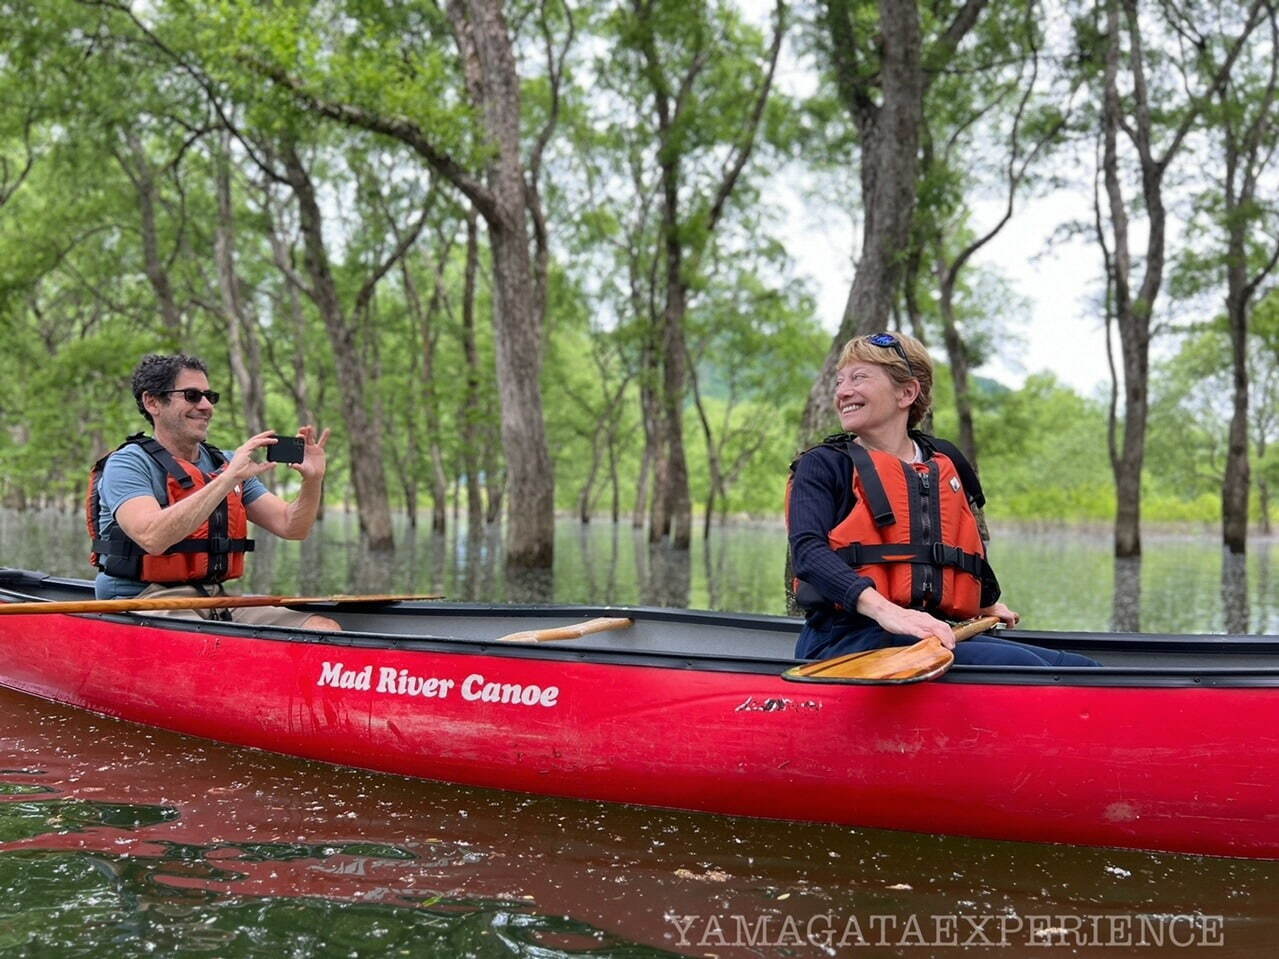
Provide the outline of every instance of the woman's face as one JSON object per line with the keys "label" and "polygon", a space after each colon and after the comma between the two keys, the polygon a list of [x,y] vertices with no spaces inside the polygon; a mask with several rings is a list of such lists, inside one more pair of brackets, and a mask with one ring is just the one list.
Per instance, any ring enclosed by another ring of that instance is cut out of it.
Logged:
{"label": "woman's face", "polygon": [[879,429],[900,418],[905,430],[907,413],[914,398],[913,384],[898,385],[883,366],[866,362],[856,361],[837,370],[834,403],[843,429],[847,432],[858,433]]}

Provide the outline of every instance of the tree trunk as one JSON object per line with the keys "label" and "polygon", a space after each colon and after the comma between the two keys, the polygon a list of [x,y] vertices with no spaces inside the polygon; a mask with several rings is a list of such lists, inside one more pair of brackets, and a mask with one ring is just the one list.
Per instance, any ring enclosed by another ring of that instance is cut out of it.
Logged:
{"label": "tree trunk", "polygon": [[466,475],[468,530],[479,531],[484,527],[484,498],[481,482],[480,439],[479,430],[482,414],[480,396],[480,372],[475,327],[476,280],[478,269],[478,229],[476,212],[472,208],[467,215],[467,240],[462,311],[462,340],[466,373],[464,400],[461,413],[462,425],[462,448],[463,468]]}
{"label": "tree trunk", "polygon": [[484,473],[486,492],[486,501],[485,524],[491,525],[498,522],[502,514],[507,485],[507,475],[500,463],[496,448],[491,445],[484,459]]}
{"label": "tree trunk", "polygon": [[[658,457],[654,478],[654,511],[649,533],[650,542],[662,539],[670,526],[671,545],[678,550],[687,550],[691,542],[691,499],[683,432],[683,413],[687,379],[685,329],[690,283],[685,271],[694,268],[711,243],[726,206],[753,151],[759,126],[770,93],[785,26],[785,6],[779,1],[775,11],[776,20],[765,77],[734,137],[719,180],[705,195],[680,196],[687,187],[682,168],[692,149],[678,131],[691,88],[704,63],[697,55],[681,77],[671,77],[653,25],[650,5],[637,1],[634,12],[640,24],[639,43],[645,62],[645,75],[652,89],[657,135],[656,154],[660,175],[662,257],[666,295],[660,321],[661,411],[664,446]],[[684,203],[694,213],[686,220],[682,213]]]}
{"label": "tree trunk", "polygon": [[[1272,156],[1272,111],[1279,84],[1279,63],[1275,61],[1273,45],[1279,34],[1274,7],[1267,5],[1271,44],[1267,64],[1268,80],[1252,108],[1254,114],[1246,124],[1231,122],[1222,124],[1226,168],[1225,185],[1226,273],[1227,283],[1226,314],[1231,345],[1233,376],[1232,409],[1222,498],[1224,547],[1232,554],[1245,554],[1247,546],[1250,483],[1249,422],[1250,388],[1247,355],[1252,297],[1279,260],[1279,245],[1271,240],[1272,253],[1257,272],[1249,277],[1249,242],[1258,210],[1265,208],[1256,204],[1258,179]],[[1233,90],[1223,84],[1219,97],[1224,115],[1237,115],[1238,101],[1231,102]],[[1258,449],[1264,451],[1264,431]]]}
{"label": "tree trunk", "polygon": [[[445,9],[457,43],[469,98],[483,124],[488,149],[482,183],[430,137],[427,129],[402,116],[384,114],[324,98],[278,64],[255,61],[252,68],[288,90],[317,114],[397,139],[413,148],[435,172],[449,181],[472,201],[488,228],[494,280],[496,351],[502,437],[510,483],[511,504],[507,534],[506,562],[513,567],[550,568],[554,543],[554,480],[544,427],[541,384],[547,258],[544,216],[537,190],[537,160],[526,170],[521,155],[521,82],[501,0],[449,0]],[[560,72],[552,76],[553,109],[538,145],[543,146],[555,120]]]}
{"label": "tree trunk", "polygon": [[496,367],[501,409],[501,429],[508,470],[510,505],[508,519],[506,562],[512,567],[551,568],[554,544],[554,476],[545,431],[541,388],[544,285],[535,274],[528,215],[530,199],[521,152],[520,80],[501,0],[452,0],[447,8],[461,51],[470,89],[480,111],[493,152],[485,176],[492,204],[485,214],[493,263],[495,305]]}
{"label": "tree trunk", "polygon": [[[438,336],[435,327],[435,320],[440,311],[443,294],[445,269],[449,258],[451,245],[447,244],[437,252],[431,296],[425,309],[407,259],[401,261],[401,272],[407,305],[412,316],[416,319],[420,343],[413,367],[423,386],[422,408],[424,416],[424,430],[430,467],[429,475],[432,495],[432,533],[443,533],[446,528],[448,484],[441,441],[442,430],[438,389],[436,383],[435,353]],[[416,439],[417,429],[412,429],[409,461],[413,470],[417,470],[420,460],[421,445]]]}
{"label": "tree trunk", "polygon": [[[311,402],[310,385],[308,379],[308,359],[306,343],[308,321],[301,304],[297,285],[287,279],[291,270],[289,245],[277,230],[271,210],[272,200],[268,194],[263,200],[263,209],[266,215],[268,237],[272,248],[274,261],[285,276],[284,293],[287,310],[286,315],[292,330],[292,362],[290,368],[291,376],[284,377],[284,386],[292,394],[297,422],[320,427]],[[323,519],[326,507],[322,496],[317,512],[317,520]]]}
{"label": "tree trunk", "polygon": [[340,383],[339,402],[348,436],[350,472],[356,500],[360,527],[370,550],[388,550],[394,546],[383,457],[380,423],[369,418],[364,402],[368,388],[356,331],[348,322],[340,301],[324,244],[322,218],[311,179],[293,145],[285,144],[283,155],[288,177],[298,202],[305,265],[310,281],[309,292],[322,318],[331,343]]}
{"label": "tree trunk", "polygon": [[132,156],[132,167],[121,158],[117,157],[135,187],[138,197],[145,273],[155,295],[166,333],[175,347],[182,345],[184,339],[181,314],[173,294],[167,265],[160,254],[156,215],[157,189],[154,170],[138,135],[132,128],[123,135]]}
{"label": "tree trunk", "polygon": [[967,352],[957,326],[954,309],[954,286],[952,276],[939,254],[937,267],[940,283],[940,309],[943,326],[943,338],[951,370],[958,423],[958,445],[975,470],[979,467],[969,384],[969,372]]}
{"label": "tree trunk", "polygon": [[591,462],[578,495],[578,519],[584,525],[589,524],[592,517],[592,507],[594,495],[594,488],[600,465],[601,453],[598,444],[592,444]]}
{"label": "tree trunk", "polygon": [[[1141,479],[1148,414],[1148,370],[1151,321],[1165,266],[1166,216],[1162,193],[1162,179],[1203,109],[1224,83],[1247,38],[1256,25],[1263,0],[1254,1],[1247,20],[1205,90],[1197,92],[1182,111],[1160,103],[1159,110],[1178,119],[1161,157],[1154,154],[1152,113],[1145,74],[1145,55],[1136,0],[1108,0],[1106,5],[1107,35],[1103,97],[1103,173],[1114,240],[1112,266],[1115,317],[1120,336],[1125,399],[1122,446],[1117,459],[1111,454],[1118,502],[1113,543],[1116,557],[1140,556]],[[1134,297],[1132,287],[1132,258],[1129,246],[1127,210],[1119,178],[1118,135],[1121,126],[1129,136],[1139,166],[1148,227],[1142,279]],[[1121,41],[1126,34],[1129,44],[1128,63],[1133,89],[1121,100],[1118,81]],[[1122,103],[1131,104],[1131,115],[1121,115]]]}
{"label": "tree trunk", "polygon": [[610,513],[612,523],[616,526],[620,520],[620,482],[618,471],[617,439],[615,435],[610,438],[608,447],[609,479],[611,495],[611,502]]}
{"label": "tree trunk", "polygon": [[[1116,485],[1117,507],[1114,534],[1114,553],[1117,558],[1140,557],[1141,470],[1143,461],[1147,406],[1147,371],[1150,315],[1154,300],[1133,300],[1130,286],[1132,261],[1129,245],[1127,209],[1119,176],[1118,135],[1122,120],[1118,78],[1121,41],[1120,0],[1109,0],[1107,7],[1107,47],[1104,78],[1103,128],[1104,133],[1103,174],[1113,237],[1113,277],[1115,317],[1120,336],[1124,397],[1122,447],[1117,458],[1112,455],[1112,468]],[[1148,191],[1156,206],[1148,210],[1151,221],[1148,251],[1156,254],[1157,262],[1147,262],[1147,276],[1162,268],[1163,232],[1161,192],[1156,178]],[[1141,76],[1140,46],[1131,52],[1134,78]],[[1154,170],[1149,162],[1143,162],[1143,184]],[[1134,97],[1144,96],[1144,84],[1137,82]],[[1135,108],[1140,123],[1145,105],[1139,101]],[[1148,147],[1149,127],[1142,132]]]}
{"label": "tree trunk", "polygon": [[[708,472],[708,487],[703,525],[703,539],[709,544],[712,521],[716,505],[717,495],[725,488],[721,456],[721,445],[726,437],[721,437],[718,444],[707,415],[700,391],[696,369],[694,368],[691,379],[694,404],[703,432],[706,449]],[[725,430],[733,407],[731,396],[725,416]]]}
{"label": "tree trunk", "polygon": [[[655,512],[650,528],[650,541],[659,541],[669,532],[672,546],[677,549],[688,549],[691,541],[691,501],[683,436],[683,409],[686,386],[684,323],[687,293],[682,275],[682,252],[673,210],[672,220],[667,226],[667,301],[662,317],[662,383],[660,411],[665,442],[654,478],[654,503],[660,505],[660,512]],[[672,182],[670,202],[674,202],[676,185]]]}
{"label": "tree trunk", "polygon": [[862,146],[860,171],[863,224],[860,256],[840,326],[811,391],[800,426],[804,445],[828,432],[837,360],[843,344],[852,337],[886,329],[903,268],[902,251],[907,250],[918,187],[919,153],[925,83],[922,67],[922,40],[919,13],[915,0],[878,0],[881,64],[876,82],[882,91],[882,101],[875,105],[852,56],[852,24],[847,3],[827,0],[821,12],[832,44],[841,98],[854,119]]}
{"label": "tree trunk", "polygon": [[222,307],[227,321],[228,332],[227,343],[231,370],[243,407],[248,435],[255,435],[267,429],[263,385],[261,349],[254,321],[245,308],[235,264],[235,235],[229,152],[230,134],[223,132],[215,159],[218,217],[215,235],[215,253]]}
{"label": "tree trunk", "polygon": [[1141,628],[1141,616],[1142,588],[1141,583],[1142,557],[1138,555],[1129,557],[1116,557],[1114,561],[1111,630],[1115,632],[1139,632]]}
{"label": "tree trunk", "polygon": [[1223,544],[1230,553],[1241,554],[1246,552],[1249,507],[1250,473],[1248,438],[1249,414],[1249,383],[1246,351],[1248,332],[1248,308],[1244,290],[1246,257],[1243,233],[1244,225],[1237,218],[1232,222],[1228,217],[1231,227],[1230,250],[1227,271],[1228,279],[1227,312],[1233,367],[1232,415],[1229,428],[1226,464],[1222,493]]}
{"label": "tree trunk", "polygon": [[651,334],[647,330],[641,356],[640,385],[641,410],[643,419],[645,442],[637,481],[635,505],[632,520],[633,529],[642,529],[644,525],[644,513],[647,508],[652,522],[658,525],[659,531],[656,535],[650,531],[650,537],[664,538],[670,531],[665,507],[660,508],[657,502],[659,486],[656,476],[666,445],[664,441],[663,421],[660,410],[660,395],[657,350],[648,338]]}

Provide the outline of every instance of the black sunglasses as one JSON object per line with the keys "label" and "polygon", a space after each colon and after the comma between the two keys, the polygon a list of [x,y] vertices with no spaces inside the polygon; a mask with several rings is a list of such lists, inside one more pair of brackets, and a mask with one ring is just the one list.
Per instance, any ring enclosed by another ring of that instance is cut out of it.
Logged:
{"label": "black sunglasses", "polygon": [[906,365],[911,377],[918,378],[910,361],[900,342],[896,336],[890,333],[878,333],[865,336],[865,341],[874,346],[881,348],[893,349]]}
{"label": "black sunglasses", "polygon": [[210,404],[215,405],[219,402],[220,393],[212,390],[201,390],[194,388],[185,388],[160,391],[153,391],[153,395],[180,394],[186,402],[193,405],[198,404],[201,398],[207,399]]}

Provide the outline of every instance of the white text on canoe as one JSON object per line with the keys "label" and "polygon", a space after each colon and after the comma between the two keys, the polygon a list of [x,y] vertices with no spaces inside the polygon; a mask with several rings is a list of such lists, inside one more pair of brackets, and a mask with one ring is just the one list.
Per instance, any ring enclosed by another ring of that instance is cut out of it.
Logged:
{"label": "white text on canoe", "polygon": [[[324,661],[317,685],[343,689],[363,690],[392,695],[444,699],[459,685],[455,679],[417,676],[402,668],[368,666],[348,670],[342,662],[332,663]],[[553,686],[543,687],[533,684],[489,682],[482,674],[472,673],[462,680],[458,691],[462,699],[468,701],[527,706],[555,707],[558,703],[559,687]]]}

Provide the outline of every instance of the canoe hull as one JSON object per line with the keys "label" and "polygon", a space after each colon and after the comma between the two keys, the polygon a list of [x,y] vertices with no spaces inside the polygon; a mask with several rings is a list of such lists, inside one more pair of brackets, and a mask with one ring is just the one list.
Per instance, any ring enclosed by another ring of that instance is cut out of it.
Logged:
{"label": "canoe hull", "polygon": [[741,815],[975,836],[1279,859],[1279,741],[1273,688],[1156,688],[944,682],[898,687],[793,684],[767,673],[573,658],[504,655],[489,648],[431,649],[412,643],[356,645],[134,624],[117,617],[11,616],[0,618],[0,684],[120,718],[225,742],[373,770],[487,787]]}

